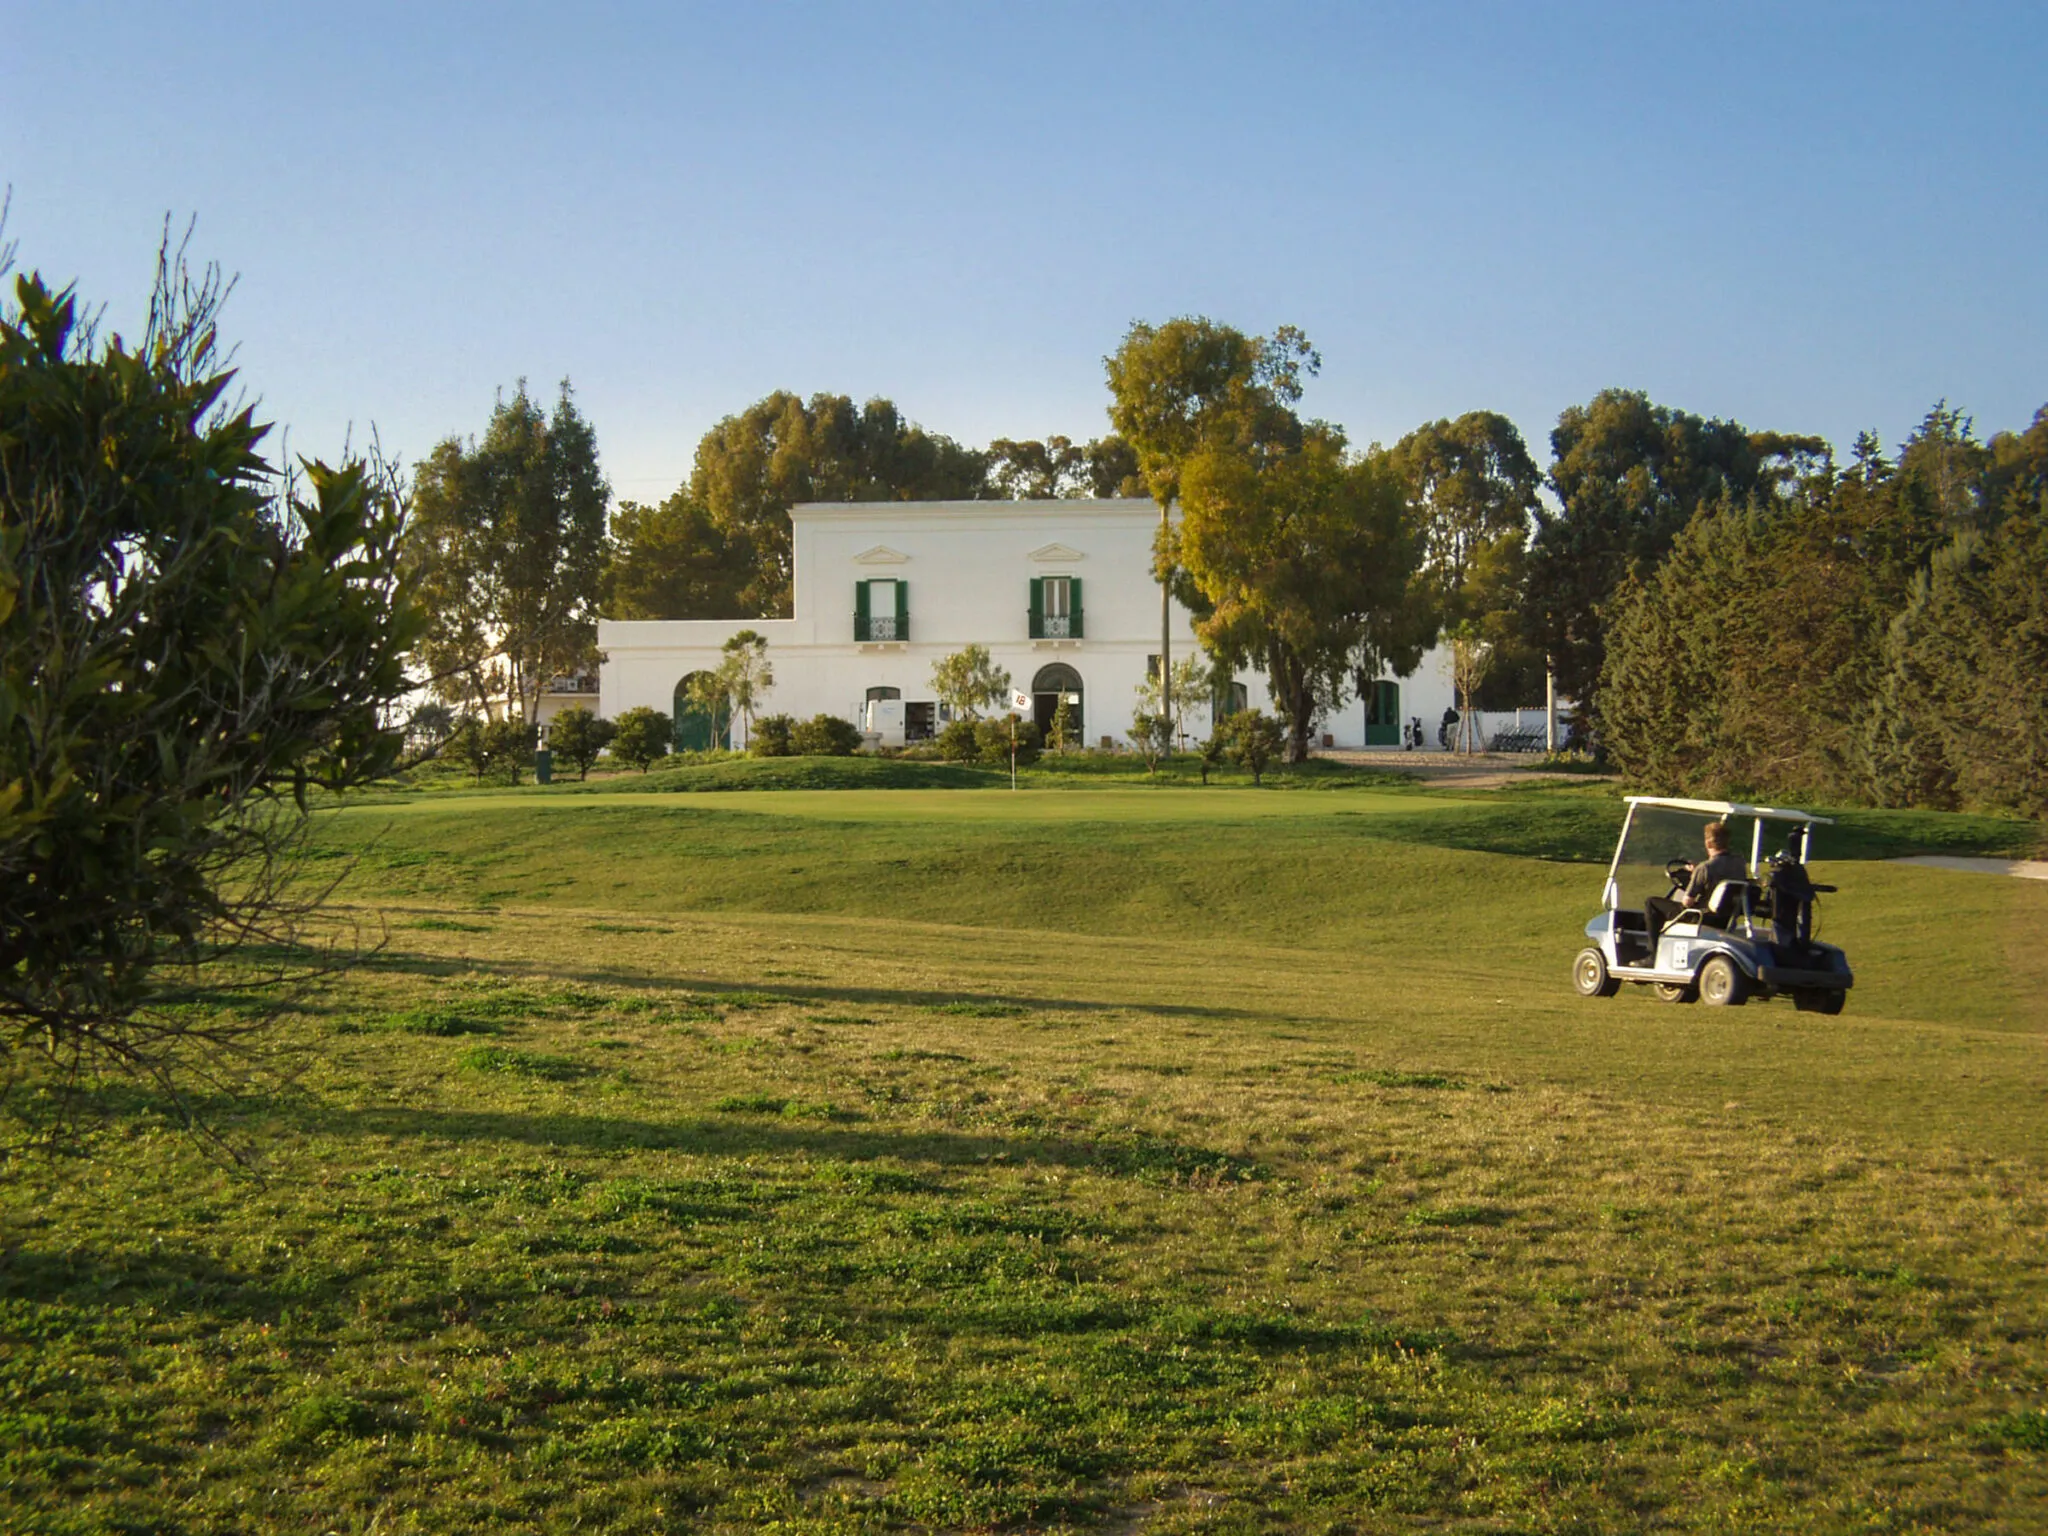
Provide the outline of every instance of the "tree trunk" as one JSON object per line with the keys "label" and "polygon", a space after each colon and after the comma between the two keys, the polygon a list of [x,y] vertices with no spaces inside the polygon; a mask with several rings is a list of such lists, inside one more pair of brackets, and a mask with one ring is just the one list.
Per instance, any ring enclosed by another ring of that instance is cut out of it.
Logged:
{"label": "tree trunk", "polygon": [[1290,765],[1305,762],[1310,754],[1308,744],[1314,721],[1314,694],[1313,679],[1291,650],[1283,644],[1275,644],[1269,653],[1268,678],[1274,690],[1274,704],[1285,716],[1286,740],[1283,760]]}

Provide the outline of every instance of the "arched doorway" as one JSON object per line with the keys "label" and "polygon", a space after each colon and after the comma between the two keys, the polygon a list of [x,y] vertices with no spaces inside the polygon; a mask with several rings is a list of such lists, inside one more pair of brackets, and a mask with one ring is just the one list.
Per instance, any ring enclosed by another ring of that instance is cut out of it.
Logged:
{"label": "arched doorway", "polygon": [[677,683],[673,695],[674,746],[676,751],[704,751],[712,748],[729,749],[731,745],[731,722],[728,716],[714,720],[712,713],[691,702],[688,691],[693,680],[713,675],[700,671],[688,675]]}
{"label": "arched doorway", "polygon": [[1230,679],[1225,675],[1219,674],[1210,699],[1211,719],[1212,727],[1220,724],[1234,714],[1243,712],[1249,708],[1248,685]]}
{"label": "arched doorway", "polygon": [[1055,663],[1038,670],[1032,682],[1033,717],[1043,739],[1049,737],[1053,720],[1064,697],[1070,718],[1069,745],[1080,745],[1086,741],[1083,707],[1083,683],[1077,671],[1068,665]]}

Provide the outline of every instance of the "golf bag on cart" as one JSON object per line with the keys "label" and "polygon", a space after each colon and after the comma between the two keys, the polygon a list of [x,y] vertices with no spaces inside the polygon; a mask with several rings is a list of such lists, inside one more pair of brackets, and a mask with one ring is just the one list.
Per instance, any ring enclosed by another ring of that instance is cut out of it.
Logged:
{"label": "golf bag on cart", "polygon": [[1769,858],[1767,883],[1770,913],[1774,928],[1774,941],[1780,948],[1806,950],[1812,945],[1814,911],[1817,894],[1834,891],[1835,887],[1814,884],[1803,861],[1805,840],[1803,828],[1794,832],[1785,850]]}

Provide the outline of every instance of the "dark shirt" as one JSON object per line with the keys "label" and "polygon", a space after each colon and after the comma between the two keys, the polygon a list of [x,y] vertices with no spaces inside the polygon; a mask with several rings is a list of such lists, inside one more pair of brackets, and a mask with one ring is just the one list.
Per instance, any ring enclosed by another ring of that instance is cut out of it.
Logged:
{"label": "dark shirt", "polygon": [[1716,853],[1695,867],[1684,894],[1687,907],[1703,907],[1718,884],[1725,880],[1745,881],[1749,877],[1746,863],[1737,855],[1731,852]]}

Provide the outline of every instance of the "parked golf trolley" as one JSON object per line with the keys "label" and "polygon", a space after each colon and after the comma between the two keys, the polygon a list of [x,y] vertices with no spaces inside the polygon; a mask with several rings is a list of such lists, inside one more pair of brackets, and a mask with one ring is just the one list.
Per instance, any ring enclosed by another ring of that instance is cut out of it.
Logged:
{"label": "parked golf trolley", "polygon": [[[1839,1014],[1854,979],[1843,950],[1814,939],[1815,895],[1835,888],[1813,884],[1806,869],[1814,828],[1832,822],[1804,811],[1707,800],[1628,797],[1628,811],[1603,893],[1605,909],[1585,926],[1591,944],[1574,961],[1574,985],[1584,997],[1613,996],[1623,981],[1651,985],[1665,1001],[1739,1005],[1754,997],[1790,996],[1800,1010]],[[1690,862],[1703,857],[1703,829],[1716,819],[1728,825],[1730,850],[1747,850],[1748,880],[1721,880],[1700,905],[1680,911],[1652,940],[1647,898],[1683,892]]]}

